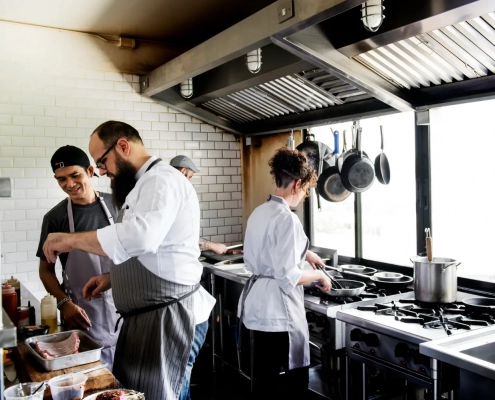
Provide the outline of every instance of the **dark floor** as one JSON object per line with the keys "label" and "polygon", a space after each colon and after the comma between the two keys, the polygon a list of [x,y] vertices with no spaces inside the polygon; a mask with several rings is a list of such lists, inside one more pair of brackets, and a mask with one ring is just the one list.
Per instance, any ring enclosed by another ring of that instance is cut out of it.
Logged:
{"label": "dark floor", "polygon": [[[250,385],[250,380],[242,375],[234,369],[221,363],[217,360],[214,373],[212,370],[212,361],[211,352],[208,351],[207,343],[200,353],[194,366],[191,381],[191,400],[254,400],[255,396],[251,394]],[[323,400],[324,398],[315,394],[308,390],[308,394],[304,398],[304,400]]]}

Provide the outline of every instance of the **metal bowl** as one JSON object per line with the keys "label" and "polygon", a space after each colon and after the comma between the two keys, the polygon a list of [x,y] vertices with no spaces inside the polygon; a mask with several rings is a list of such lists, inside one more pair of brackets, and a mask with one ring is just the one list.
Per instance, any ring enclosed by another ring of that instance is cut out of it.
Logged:
{"label": "metal bowl", "polygon": [[401,279],[404,275],[399,273],[387,272],[378,272],[373,275],[373,276],[380,279],[381,281],[396,282],[401,280]]}
{"label": "metal bowl", "polygon": [[341,265],[338,267],[345,271],[360,273],[365,271],[367,267],[360,265],[350,264],[346,264],[348,265]]}

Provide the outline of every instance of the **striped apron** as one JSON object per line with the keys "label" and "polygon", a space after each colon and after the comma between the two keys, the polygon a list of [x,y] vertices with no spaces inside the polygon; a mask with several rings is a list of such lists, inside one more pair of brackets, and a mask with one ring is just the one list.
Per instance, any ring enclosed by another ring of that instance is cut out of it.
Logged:
{"label": "striped apron", "polygon": [[[112,266],[110,273],[115,306],[124,319],[116,347],[113,374],[125,387],[143,392],[147,400],[175,400],[179,398],[187,363],[191,350],[195,329],[195,320],[193,310],[193,296],[191,296],[199,286],[190,286],[173,283],[159,277],[147,269],[135,256],[134,257],[121,264]],[[124,210],[119,211],[118,222],[122,222]],[[147,171],[156,163],[161,160],[156,160]]]}
{"label": "striped apron", "polygon": [[[110,272],[111,260],[107,257],[99,256],[79,250],[74,250],[69,252],[66,264],[63,273],[63,282],[66,293],[72,300],[76,304],[84,310],[91,321],[92,325],[88,332],[91,337],[103,345],[101,356],[101,361],[108,364],[108,369],[112,370],[116,343],[118,338],[118,331],[113,331],[117,320],[116,310],[112,296],[112,289],[103,292],[101,298],[92,298],[90,302],[82,297],[82,288],[92,277]],[[105,203],[103,198],[96,193],[97,199],[110,224],[113,224],[113,218]],[[70,232],[75,232],[75,228],[72,207],[72,202],[69,197],[67,207]]]}

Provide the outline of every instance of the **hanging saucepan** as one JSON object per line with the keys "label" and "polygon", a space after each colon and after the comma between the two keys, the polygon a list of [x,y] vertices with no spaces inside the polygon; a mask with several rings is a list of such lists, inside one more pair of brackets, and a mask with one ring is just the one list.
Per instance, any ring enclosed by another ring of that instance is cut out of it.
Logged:
{"label": "hanging saucepan", "polygon": [[465,307],[468,312],[478,313],[487,313],[495,316],[495,299],[491,298],[473,297],[471,298],[466,298],[461,301],[465,306]]}
{"label": "hanging saucepan", "polygon": [[341,172],[341,177],[344,187],[351,192],[360,193],[369,189],[373,183],[374,179],[374,168],[373,164],[365,153],[361,150],[361,137],[362,129],[357,126],[357,134],[356,149],[344,159]]}
{"label": "hanging saucepan", "polygon": [[310,133],[306,135],[305,141],[299,144],[296,148],[299,151],[303,152],[307,158],[309,163],[318,174],[320,159],[320,153],[322,156],[323,161],[322,166],[322,170],[323,170],[329,167],[329,160],[333,152],[326,144],[315,141],[315,135]]}
{"label": "hanging saucepan", "polygon": [[380,183],[385,185],[389,184],[390,180],[390,169],[388,160],[384,152],[384,144],[383,131],[382,126],[380,126],[381,140],[381,153],[376,157],[374,165],[375,167],[375,174],[377,179]]}
{"label": "hanging saucepan", "polygon": [[334,139],[334,165],[324,170],[319,176],[317,184],[318,193],[326,200],[332,202],[339,202],[348,198],[351,194],[343,185],[339,173],[337,164],[338,160],[339,146],[339,131],[333,131]]}

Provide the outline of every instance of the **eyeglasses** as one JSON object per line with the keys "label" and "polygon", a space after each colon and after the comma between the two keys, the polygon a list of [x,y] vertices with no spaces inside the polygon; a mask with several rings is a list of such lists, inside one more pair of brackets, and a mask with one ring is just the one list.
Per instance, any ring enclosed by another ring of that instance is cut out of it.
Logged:
{"label": "eyeglasses", "polygon": [[105,169],[106,171],[105,159],[108,154],[117,144],[119,139],[112,145],[111,145],[95,163],[97,168],[100,169]]}

